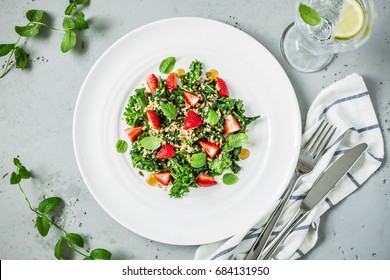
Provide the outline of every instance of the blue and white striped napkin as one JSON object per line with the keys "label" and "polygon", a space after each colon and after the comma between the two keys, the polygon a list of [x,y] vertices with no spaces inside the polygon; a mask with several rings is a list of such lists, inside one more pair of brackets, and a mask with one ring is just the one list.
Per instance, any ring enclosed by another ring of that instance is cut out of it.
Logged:
{"label": "blue and white striped napkin", "polygon": [[[332,143],[311,174],[304,176],[297,182],[296,189],[291,198],[275,229],[271,238],[287,223],[290,217],[299,206],[312,184],[325,168],[334,161],[347,150],[360,143],[366,142],[369,147],[347,174],[327,196],[325,200],[315,207],[303,222],[294,229],[274,254],[273,259],[297,259],[303,256],[315,246],[318,238],[318,230],[321,215],[354,191],[360,188],[365,181],[380,167],[383,161],[384,151],[383,138],[371,100],[365,84],[361,76],[357,74],[351,74],[342,80],[338,81],[321,91],[311,106],[308,112],[305,131],[301,139],[304,144],[321,120],[325,119],[338,127],[337,132],[338,136],[333,138]],[[259,233],[270,213],[251,228],[243,231],[226,240],[200,246],[196,251],[195,259],[210,259],[214,260],[235,259],[244,259]]]}

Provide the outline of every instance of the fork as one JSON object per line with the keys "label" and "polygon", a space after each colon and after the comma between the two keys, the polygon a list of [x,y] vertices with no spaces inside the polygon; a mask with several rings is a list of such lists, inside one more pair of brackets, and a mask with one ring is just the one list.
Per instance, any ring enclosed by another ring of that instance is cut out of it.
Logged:
{"label": "fork", "polygon": [[305,144],[301,150],[296,168],[294,174],[274,211],[271,215],[259,236],[257,238],[245,259],[248,260],[263,259],[263,253],[264,251],[270,236],[295,188],[295,184],[299,177],[303,175],[311,173],[311,172],[333,136],[337,128],[323,120]]}

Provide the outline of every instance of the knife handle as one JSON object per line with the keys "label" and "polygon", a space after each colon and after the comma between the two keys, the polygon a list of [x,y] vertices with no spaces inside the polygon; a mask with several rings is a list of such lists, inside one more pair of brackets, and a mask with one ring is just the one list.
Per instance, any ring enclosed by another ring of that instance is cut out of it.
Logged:
{"label": "knife handle", "polygon": [[291,195],[295,188],[295,184],[298,178],[295,172],[287,187],[281,199],[262,230],[262,231],[255,241],[245,259],[246,260],[255,260],[259,258],[263,253],[263,252],[271,234],[275,227]]}
{"label": "knife handle", "polygon": [[294,216],[293,217],[288,224],[285,225],[285,226],[277,236],[270,243],[265,249],[263,255],[260,256],[259,259],[264,260],[269,260],[272,256],[276,250],[282,243],[296,226],[304,220],[307,216],[309,212],[301,208],[294,214]]}

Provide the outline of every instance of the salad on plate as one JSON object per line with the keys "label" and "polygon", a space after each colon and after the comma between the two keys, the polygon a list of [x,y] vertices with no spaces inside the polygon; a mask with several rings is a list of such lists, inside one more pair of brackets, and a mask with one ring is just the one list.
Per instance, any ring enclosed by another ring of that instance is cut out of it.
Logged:
{"label": "salad on plate", "polygon": [[[177,198],[183,197],[191,188],[204,187],[210,187],[218,184],[217,177],[223,174],[222,182],[227,185],[233,184],[238,181],[238,174],[241,168],[237,162],[249,156],[249,151],[242,146],[248,142],[247,126],[260,117],[246,117],[243,101],[231,98],[227,84],[218,74],[217,70],[211,70],[204,75],[202,62],[196,60],[192,61],[187,72],[182,69],[172,72],[176,61],[174,57],[169,57],[160,64],[160,72],[167,74],[166,78],[152,74],[146,77],[146,87],[137,88],[130,97],[124,112],[124,119],[128,127],[125,131],[131,143],[130,155],[133,167],[150,173],[148,180],[149,184],[157,184],[165,189],[169,189],[169,196]],[[118,140],[117,145],[118,152],[125,152],[128,144],[123,140]]]}

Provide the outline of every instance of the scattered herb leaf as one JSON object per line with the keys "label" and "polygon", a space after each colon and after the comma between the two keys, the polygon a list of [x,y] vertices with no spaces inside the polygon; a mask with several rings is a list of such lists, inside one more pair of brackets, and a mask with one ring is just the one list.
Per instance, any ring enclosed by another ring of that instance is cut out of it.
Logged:
{"label": "scattered herb leaf", "polygon": [[159,67],[159,70],[161,73],[168,74],[172,71],[174,67],[176,62],[176,58],[174,57],[166,57],[161,63]]}
{"label": "scattered herb leaf", "polygon": [[88,23],[85,19],[85,16],[83,12],[79,12],[76,17],[75,20],[75,27],[79,29],[80,30],[81,30],[89,28],[89,24]]}
{"label": "scattered herb leaf", "polygon": [[37,24],[30,24],[26,26],[15,26],[15,30],[18,35],[25,37],[32,37],[36,36],[39,32],[40,26]]}
{"label": "scattered herb leaf", "polygon": [[78,234],[74,233],[69,233],[65,235],[65,239],[71,243],[72,243],[80,247],[83,247],[84,245],[84,241],[82,237]]}
{"label": "scattered herb leaf", "polygon": [[46,215],[42,214],[42,215],[37,217],[36,220],[36,225],[38,230],[41,235],[41,236],[45,237],[48,233],[50,228],[50,224],[49,220]]}
{"label": "scattered herb leaf", "polygon": [[206,163],[206,161],[207,157],[205,153],[201,152],[199,153],[193,154],[190,158],[190,165],[195,168],[199,168],[203,167]]}
{"label": "scattered herb leaf", "polygon": [[228,138],[228,142],[231,147],[235,148],[243,146],[248,140],[248,135],[247,135],[244,133],[238,133],[236,134],[230,135]]}
{"label": "scattered herb leaf", "polygon": [[15,58],[16,62],[16,68],[24,69],[27,65],[28,59],[27,53],[20,47],[16,47],[14,53]]}
{"label": "scattered herb leaf", "polygon": [[63,38],[61,45],[61,51],[65,53],[66,52],[70,51],[76,44],[77,41],[76,34],[75,32],[71,30],[67,30],[64,35]]}
{"label": "scattered herb leaf", "polygon": [[41,22],[42,18],[43,20],[44,11],[42,10],[30,10],[26,12],[26,18],[31,22]]}
{"label": "scattered herb leaf", "polygon": [[232,173],[227,173],[226,175],[225,173],[222,179],[223,183],[227,185],[231,185],[237,182],[238,180],[238,176]]}
{"label": "scattered herb leaf", "polygon": [[162,111],[165,116],[172,120],[175,120],[177,118],[178,112],[178,111],[174,105],[170,103],[162,103],[161,102],[160,107]]}
{"label": "scattered herb leaf", "polygon": [[15,44],[0,44],[0,57],[4,56],[11,52],[14,48]]}
{"label": "scattered herb leaf", "polygon": [[19,184],[21,181],[21,176],[15,172],[12,172],[10,179],[10,184]]}
{"label": "scattered herb leaf", "polygon": [[59,240],[57,242],[54,249],[54,255],[59,261],[61,258],[61,248],[63,240],[63,239],[62,235]]}
{"label": "scattered herb leaf", "polygon": [[207,121],[209,124],[213,126],[217,124],[219,120],[219,118],[215,110],[210,110],[208,114]]}
{"label": "scattered herb leaf", "polygon": [[116,144],[116,149],[118,153],[125,153],[127,151],[128,147],[128,143],[124,140],[118,140]]}
{"label": "scattered herb leaf", "polygon": [[107,260],[111,259],[112,254],[110,252],[105,249],[99,248],[98,248],[91,251],[90,256],[91,257],[94,259]]}
{"label": "scattered herb leaf", "polygon": [[42,213],[43,214],[48,214],[52,212],[61,202],[61,198],[57,197],[49,197],[51,198],[47,198],[42,201],[41,202],[38,207],[38,211]]}
{"label": "scattered herb leaf", "polygon": [[65,15],[69,16],[73,14],[77,8],[76,4],[75,3],[71,3],[66,7],[65,11]]}
{"label": "scattered herb leaf", "polygon": [[154,150],[158,149],[161,145],[161,140],[155,137],[149,136],[150,137],[146,137],[141,140],[140,143],[142,147],[148,150]]}

